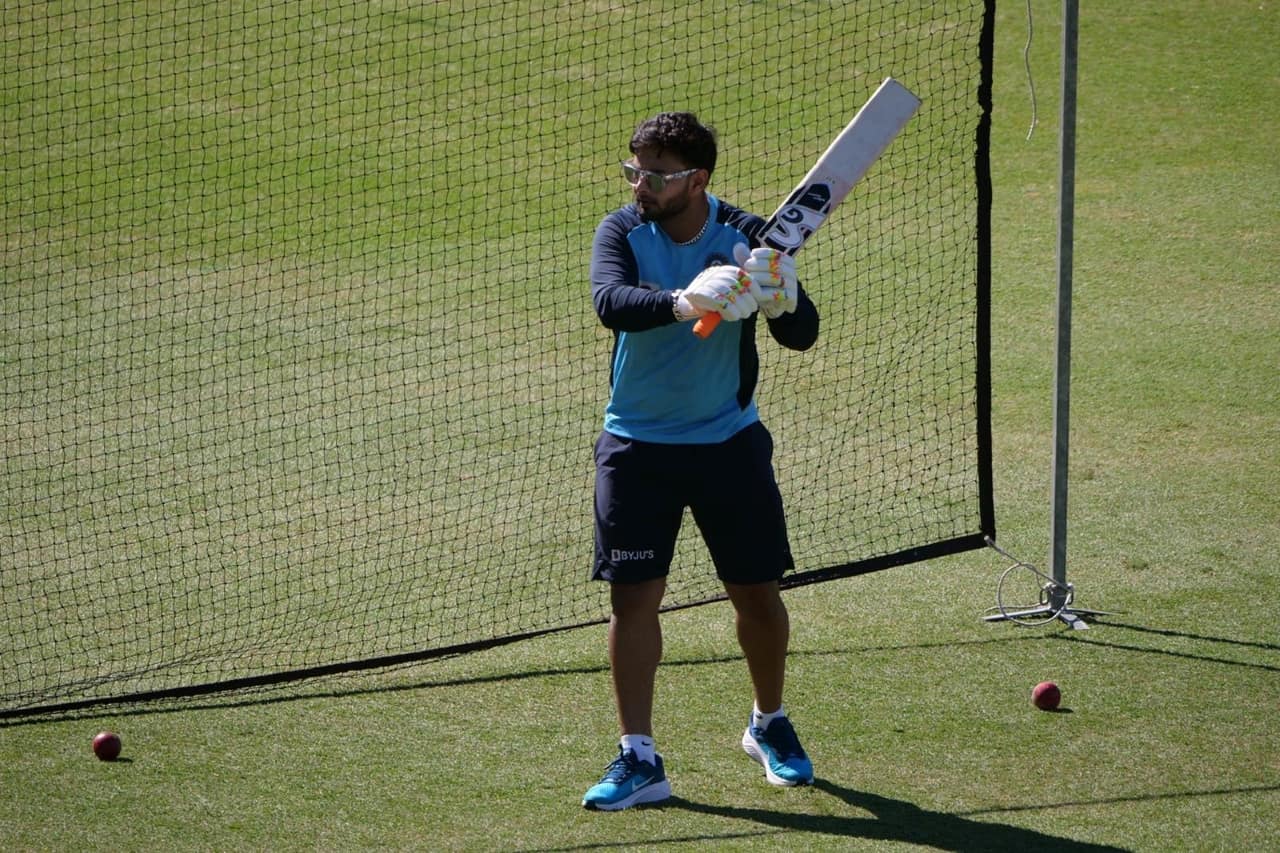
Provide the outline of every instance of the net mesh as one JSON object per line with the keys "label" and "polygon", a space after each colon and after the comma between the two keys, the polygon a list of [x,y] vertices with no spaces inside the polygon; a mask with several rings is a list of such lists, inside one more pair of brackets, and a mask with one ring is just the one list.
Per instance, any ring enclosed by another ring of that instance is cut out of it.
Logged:
{"label": "net mesh", "polygon": [[[762,338],[760,408],[774,435],[799,584],[976,546],[992,526],[985,421],[985,120],[992,1],[855,3],[580,2],[275,0],[268,4],[104,0],[18,4],[6,9],[2,40],[4,277],[0,300],[0,616],[0,712],[11,713],[446,650],[600,621],[608,615],[604,588],[590,582],[592,451],[607,394],[611,336],[593,316],[586,273],[595,224],[630,195],[617,173],[635,123],[659,110],[691,110],[718,129],[722,156],[711,190],[766,217],[887,75],[922,97],[923,109],[799,258],[800,275],[823,315],[822,338],[808,354],[784,353]],[[673,608],[715,598],[721,592],[691,523],[685,525],[666,603]]]}

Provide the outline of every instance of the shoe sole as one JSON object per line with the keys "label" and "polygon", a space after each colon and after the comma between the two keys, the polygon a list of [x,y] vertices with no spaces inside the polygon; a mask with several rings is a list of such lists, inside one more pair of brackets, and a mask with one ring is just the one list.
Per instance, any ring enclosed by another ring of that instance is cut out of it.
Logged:
{"label": "shoe sole", "polygon": [[749,756],[763,767],[767,780],[775,786],[792,787],[812,784],[813,777],[802,780],[790,780],[776,774],[772,769],[757,740],[751,736],[749,728],[744,732],[742,740],[742,747]]}
{"label": "shoe sole", "polygon": [[668,799],[671,795],[670,783],[666,778],[658,782],[648,785],[634,792],[629,796],[615,802],[607,803],[583,801],[583,807],[589,810],[612,811],[621,810],[642,804],[657,802]]}

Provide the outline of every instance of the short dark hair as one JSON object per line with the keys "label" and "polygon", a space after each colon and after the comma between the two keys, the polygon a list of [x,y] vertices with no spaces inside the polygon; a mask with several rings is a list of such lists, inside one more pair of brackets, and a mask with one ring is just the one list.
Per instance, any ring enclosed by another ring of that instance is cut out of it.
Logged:
{"label": "short dark hair", "polygon": [[717,142],[714,128],[702,124],[692,112],[664,112],[647,119],[638,125],[630,140],[629,150],[634,154],[644,150],[652,150],[659,154],[670,151],[691,168],[705,169],[709,174],[714,171],[717,157]]}

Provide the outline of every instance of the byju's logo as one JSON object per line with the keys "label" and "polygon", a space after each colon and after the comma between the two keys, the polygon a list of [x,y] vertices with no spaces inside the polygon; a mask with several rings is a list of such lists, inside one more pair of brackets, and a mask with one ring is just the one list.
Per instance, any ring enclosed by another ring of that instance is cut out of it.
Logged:
{"label": "byju's logo", "polygon": [[627,550],[615,548],[611,550],[610,558],[612,562],[619,563],[633,561],[650,560],[654,558],[656,552],[652,549],[632,550]]}

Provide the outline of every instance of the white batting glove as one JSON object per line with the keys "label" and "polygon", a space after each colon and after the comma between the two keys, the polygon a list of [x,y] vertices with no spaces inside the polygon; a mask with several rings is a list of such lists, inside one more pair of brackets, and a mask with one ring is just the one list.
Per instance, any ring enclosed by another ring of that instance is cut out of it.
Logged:
{"label": "white batting glove", "polygon": [[764,246],[749,251],[745,244],[737,244],[734,248],[735,260],[751,279],[752,283],[751,291],[757,302],[760,312],[770,319],[774,319],[784,314],[793,312],[796,308],[798,296],[798,283],[794,257]]}
{"label": "white batting glove", "polygon": [[725,320],[738,321],[748,317],[757,310],[757,303],[751,292],[751,279],[742,269],[728,265],[716,265],[703,270],[677,297],[676,305],[678,314],[687,314],[682,309],[686,303],[698,315],[717,311]]}

